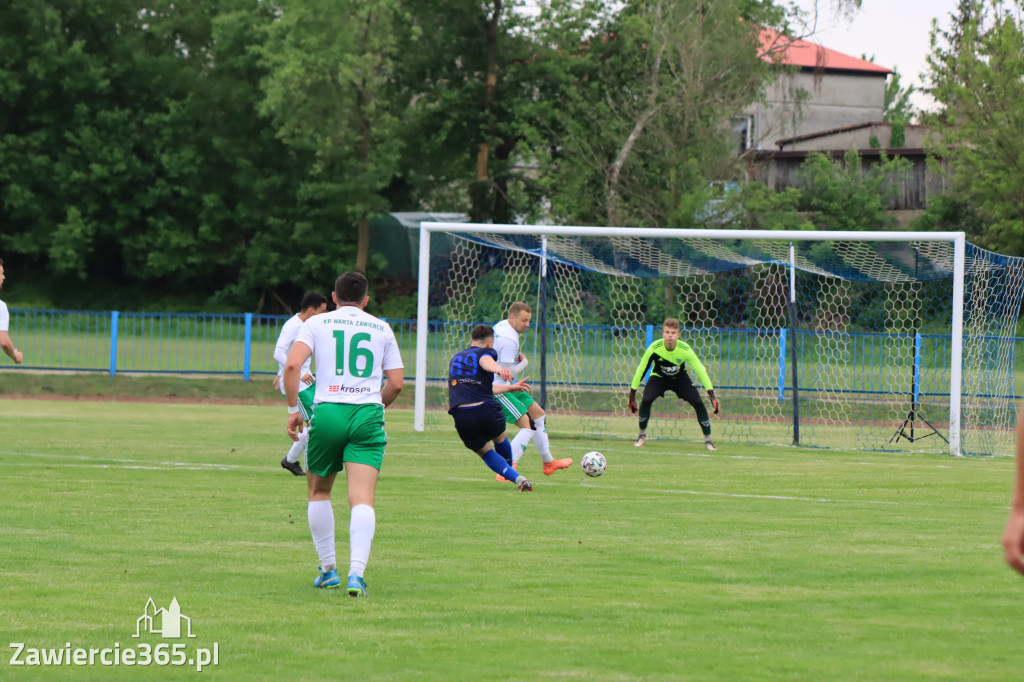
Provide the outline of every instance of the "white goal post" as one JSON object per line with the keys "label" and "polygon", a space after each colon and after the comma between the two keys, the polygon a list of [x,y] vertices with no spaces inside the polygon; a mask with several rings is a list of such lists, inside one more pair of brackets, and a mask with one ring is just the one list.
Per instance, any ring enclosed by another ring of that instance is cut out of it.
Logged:
{"label": "white goal post", "polygon": [[[952,247],[952,296],[949,302],[948,401],[948,453],[955,456],[961,455],[961,420],[964,350],[964,315],[966,238],[964,232],[907,232],[799,231],[591,227],[571,226],[534,226],[425,222],[420,225],[419,250],[414,429],[422,432],[426,425],[429,331],[431,327],[430,310],[432,234],[447,233],[455,237],[491,238],[531,235],[543,245],[541,249],[529,250],[531,256],[541,260],[540,273],[545,271],[548,257],[547,240],[551,238],[586,239],[590,238],[644,240],[685,240],[689,243],[705,239],[707,244],[747,242],[772,243],[789,252],[788,258],[773,256],[772,265],[790,272],[790,295],[794,304],[796,293],[794,278],[800,268],[792,244],[804,242],[880,243],[897,242],[918,244],[943,243]],[[496,319],[484,320],[460,320],[466,326],[464,336],[468,339],[468,324],[480,322],[494,323]],[[612,275],[624,280],[631,275]],[[728,256],[737,261],[742,257]]]}

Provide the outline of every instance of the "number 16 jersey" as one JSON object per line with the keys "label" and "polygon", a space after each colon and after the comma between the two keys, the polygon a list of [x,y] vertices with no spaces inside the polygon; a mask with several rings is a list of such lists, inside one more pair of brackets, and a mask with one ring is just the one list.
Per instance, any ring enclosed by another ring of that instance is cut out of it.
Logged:
{"label": "number 16 jersey", "polygon": [[404,368],[393,331],[387,323],[353,306],[344,306],[333,312],[314,316],[304,323],[295,340],[311,347],[316,363],[316,378],[315,403],[325,402],[351,404],[382,404],[381,391],[384,370]]}

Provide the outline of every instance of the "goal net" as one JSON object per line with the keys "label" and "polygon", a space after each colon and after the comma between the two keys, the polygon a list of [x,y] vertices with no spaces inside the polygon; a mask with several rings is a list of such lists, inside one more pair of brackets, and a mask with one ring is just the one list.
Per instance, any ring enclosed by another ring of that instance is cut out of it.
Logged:
{"label": "goal net", "polygon": [[[692,347],[707,369],[724,409],[713,420],[715,443],[797,444],[825,448],[949,452],[953,454],[1012,454],[1016,402],[1022,387],[1016,336],[1024,287],[1024,259],[1000,256],[966,243],[962,233],[802,232],[542,227],[424,223],[421,227],[416,402],[416,428],[447,422],[445,410],[447,360],[468,345],[471,326],[504,320],[513,301],[529,303],[534,317],[522,340],[534,396],[541,399],[552,428],[591,437],[636,437],[637,422],[627,409],[628,385],[647,346],[660,336],[664,318],[680,319],[682,340]],[[699,442],[703,439],[691,407],[671,393],[654,404],[647,437]]]}

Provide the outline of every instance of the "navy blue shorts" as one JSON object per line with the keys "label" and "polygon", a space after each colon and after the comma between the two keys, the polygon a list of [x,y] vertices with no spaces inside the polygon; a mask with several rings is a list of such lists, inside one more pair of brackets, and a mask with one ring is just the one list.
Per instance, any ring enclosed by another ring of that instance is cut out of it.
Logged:
{"label": "navy blue shorts", "polygon": [[475,452],[481,449],[489,442],[505,433],[506,427],[504,414],[496,401],[488,399],[479,405],[471,407],[454,407],[451,412],[457,432],[466,447]]}

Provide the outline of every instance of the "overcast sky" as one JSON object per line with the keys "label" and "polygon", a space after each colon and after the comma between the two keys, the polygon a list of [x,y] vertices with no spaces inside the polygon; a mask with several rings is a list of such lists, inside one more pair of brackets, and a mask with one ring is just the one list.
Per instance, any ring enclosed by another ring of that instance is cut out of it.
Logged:
{"label": "overcast sky", "polygon": [[[809,40],[831,49],[856,57],[873,55],[876,64],[899,71],[903,87],[913,84],[920,89],[923,81],[920,75],[926,68],[926,58],[930,51],[929,36],[933,18],[938,18],[940,27],[948,29],[951,23],[950,14],[956,10],[957,0],[863,0],[861,10],[854,15],[852,21],[834,14],[832,0],[817,0],[822,9],[817,31]],[[911,100],[918,109],[931,109],[934,103],[924,94],[916,94]],[[815,0],[793,0],[798,7],[810,10]]]}

